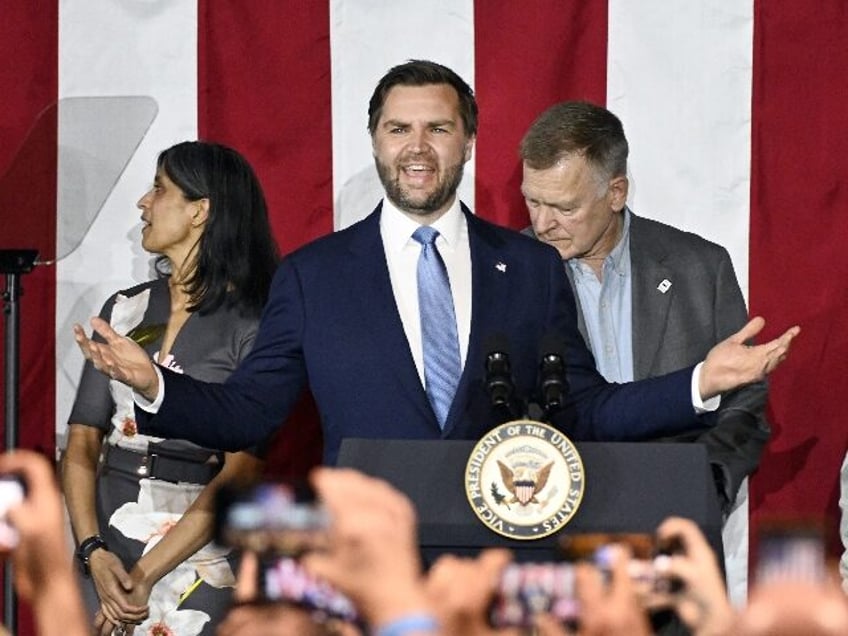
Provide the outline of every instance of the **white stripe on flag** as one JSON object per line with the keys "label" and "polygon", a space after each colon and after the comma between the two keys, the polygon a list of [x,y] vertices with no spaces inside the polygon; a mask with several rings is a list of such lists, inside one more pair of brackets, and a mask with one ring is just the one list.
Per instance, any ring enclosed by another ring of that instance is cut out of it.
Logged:
{"label": "white stripe on flag", "polygon": [[634,212],[695,232],[726,247],[730,252],[743,293],[748,294],[748,237],[750,198],[750,154],[753,14],[752,2],[728,3],[711,1],[675,4],[673,9],[663,2],[635,3],[625,0],[609,0],[608,107],[622,119],[631,149],[631,205]]}
{"label": "white stripe on flag", "polygon": [[[634,212],[697,233],[728,248],[742,289],[747,299],[748,279],[748,237],[750,202],[750,158],[753,10],[751,3],[677,3],[671,16],[668,7],[660,3],[648,6],[621,0],[610,0],[608,51],[608,107],[622,119],[630,146],[630,204]],[[737,506],[723,530],[729,593],[735,604],[743,604],[747,593],[748,502],[740,492]]]}
{"label": "white stripe on flag", "polygon": [[[135,203],[152,182],[157,152],[177,141],[197,137],[197,6],[195,2],[157,3],[85,3],[61,2],[59,18],[59,97],[149,95],[158,102],[158,116],[113,190],[80,247],[57,264],[56,335],[56,415],[57,444],[64,446],[62,440],[83,361],[71,337],[71,326],[75,321],[87,325],[89,316],[96,314],[109,294],[150,278],[149,257],[140,247],[139,216]],[[59,222],[58,232],[64,232],[66,224]],[[62,144],[63,134],[60,128],[58,142]]]}
{"label": "white stripe on flag", "polygon": [[[388,69],[409,59],[429,59],[447,65],[473,86],[474,76],[474,3],[470,0],[441,0],[434,2],[415,2],[408,0],[333,0],[331,4],[331,41],[333,137],[334,227],[340,230],[370,213],[383,194],[376,172],[366,126],[368,101],[379,79]],[[473,160],[468,163],[460,192],[461,199],[473,207]]]}

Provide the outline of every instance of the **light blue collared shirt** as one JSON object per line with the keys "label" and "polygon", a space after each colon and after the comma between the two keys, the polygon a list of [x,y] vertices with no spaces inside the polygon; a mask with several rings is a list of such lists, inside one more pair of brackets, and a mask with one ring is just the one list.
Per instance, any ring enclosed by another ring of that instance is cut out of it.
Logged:
{"label": "light blue collared shirt", "polygon": [[618,243],[604,260],[602,267],[603,281],[599,280],[591,267],[577,258],[569,259],[567,263],[571,270],[588,333],[588,344],[595,357],[598,370],[609,382],[629,382],[633,380],[632,311],[632,271],[629,242],[630,212],[625,208],[622,234]]}

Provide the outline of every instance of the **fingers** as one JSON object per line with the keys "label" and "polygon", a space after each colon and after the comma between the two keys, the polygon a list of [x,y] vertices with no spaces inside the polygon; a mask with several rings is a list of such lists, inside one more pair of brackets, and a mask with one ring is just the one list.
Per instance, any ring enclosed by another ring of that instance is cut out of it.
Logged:
{"label": "fingers", "polygon": [[776,345],[770,353],[774,353],[778,355],[783,359],[788,351],[794,338],[798,336],[801,330],[799,326],[796,325],[786,330],[780,337],[776,339]]}
{"label": "fingers", "polygon": [[130,623],[141,623],[148,617],[149,612],[146,607],[142,608],[123,602],[123,599],[112,599],[101,599],[101,609],[107,620],[114,624],[125,622]]}
{"label": "fingers", "polygon": [[511,553],[504,549],[484,549],[476,559],[458,557],[454,555],[442,555],[429,570],[426,582],[426,590],[433,605],[442,615],[443,625],[448,633],[478,633],[486,621],[486,613],[499,586],[502,571],[512,558]]}
{"label": "fingers", "polygon": [[98,616],[102,616],[102,621],[98,627],[102,631],[106,624],[113,625],[117,625],[119,621],[115,612],[106,602],[101,602],[101,607]]}
{"label": "fingers", "polygon": [[73,328],[74,338],[82,353],[85,359],[93,364],[96,369],[108,373],[107,364],[104,360],[106,351],[104,347],[87,336],[81,325],[75,324]]}
{"label": "fingers", "polygon": [[[761,332],[765,325],[765,321],[760,315],[753,318],[737,332],[728,338],[730,342],[741,344],[748,342]],[[796,325],[786,330],[784,333],[770,342],[762,345],[770,354],[774,353],[778,355],[784,351],[787,350],[792,341],[800,332],[800,327]]]}
{"label": "fingers", "polygon": [[107,344],[112,345],[124,338],[114,330],[108,322],[98,317],[92,317],[90,321],[93,330],[104,339]]}
{"label": "fingers", "polygon": [[534,622],[538,636],[568,636],[571,632],[566,630],[559,622],[556,618],[549,614],[537,614],[534,618]]}
{"label": "fingers", "polygon": [[680,517],[673,516],[664,520],[657,529],[657,537],[662,541],[668,541],[673,539],[677,539],[682,543],[685,553],[689,554],[696,553],[707,553],[712,554],[712,550],[697,525],[692,520]]}
{"label": "fingers", "polygon": [[101,559],[105,564],[92,562],[92,574],[101,604],[101,608],[107,619],[114,623],[125,622],[138,623],[146,619],[150,612],[146,605],[137,605],[127,597],[133,590],[135,586],[133,581],[118,558],[112,553],[104,552]]}
{"label": "fingers", "polygon": [[[131,576],[124,568],[122,564],[114,563],[110,568],[110,570],[124,592],[128,594],[133,591],[134,586],[134,582]],[[127,604],[126,607],[133,611],[144,609],[139,606]]]}
{"label": "fingers", "polygon": [[763,373],[766,375],[770,373],[787,358],[791,344],[794,339],[800,332],[800,326],[793,326],[785,331],[782,335],[768,343],[760,346],[766,350],[765,355],[765,361],[763,367]]}
{"label": "fingers", "polygon": [[245,551],[241,558],[236,586],[234,592],[234,601],[243,603],[253,601],[256,597],[258,590],[257,591],[258,569],[259,571],[258,559],[255,553],[250,551]]}
{"label": "fingers", "polygon": [[110,351],[109,347],[118,343],[123,338],[107,322],[98,317],[93,317],[90,322],[94,331],[104,339],[105,343],[99,343],[87,336],[82,326],[78,324],[73,325],[74,338],[86,360],[90,361],[97,369],[116,379],[117,372],[114,359]]}
{"label": "fingers", "polygon": [[747,341],[750,340],[760,332],[765,325],[765,320],[761,317],[758,316],[753,318],[737,332],[729,338],[731,342],[743,344]]}

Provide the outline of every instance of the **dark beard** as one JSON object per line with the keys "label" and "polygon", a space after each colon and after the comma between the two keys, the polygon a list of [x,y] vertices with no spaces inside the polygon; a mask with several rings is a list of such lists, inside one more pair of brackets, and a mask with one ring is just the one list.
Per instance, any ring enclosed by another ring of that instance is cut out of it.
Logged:
{"label": "dark beard", "polygon": [[444,207],[455,195],[464,174],[464,163],[460,162],[446,170],[444,179],[439,186],[423,200],[412,200],[408,192],[401,186],[398,178],[392,179],[391,168],[375,158],[375,163],[380,180],[386,192],[388,198],[399,210],[416,215],[426,215],[437,211]]}

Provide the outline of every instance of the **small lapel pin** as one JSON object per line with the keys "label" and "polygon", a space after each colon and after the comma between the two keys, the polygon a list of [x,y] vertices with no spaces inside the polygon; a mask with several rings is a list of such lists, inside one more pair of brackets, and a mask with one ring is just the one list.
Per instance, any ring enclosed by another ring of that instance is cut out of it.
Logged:
{"label": "small lapel pin", "polygon": [[664,280],[660,282],[657,288],[660,292],[664,294],[671,288],[672,284],[668,279],[664,279]]}
{"label": "small lapel pin", "polygon": [[507,266],[506,264],[502,262],[498,262],[495,266],[498,271],[502,273],[506,273]]}

